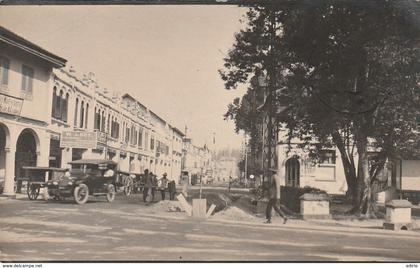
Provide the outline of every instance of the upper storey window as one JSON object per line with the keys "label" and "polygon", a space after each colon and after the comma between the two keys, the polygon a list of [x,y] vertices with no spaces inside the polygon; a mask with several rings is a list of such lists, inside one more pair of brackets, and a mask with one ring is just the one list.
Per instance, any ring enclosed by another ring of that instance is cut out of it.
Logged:
{"label": "upper storey window", "polygon": [[33,86],[34,70],[31,68],[27,66],[23,65],[22,68],[22,77],[21,90],[26,94],[30,95],[32,94]]}
{"label": "upper storey window", "polygon": [[8,81],[9,67],[10,63],[9,59],[0,56],[0,87],[2,86],[6,86],[8,85]]}

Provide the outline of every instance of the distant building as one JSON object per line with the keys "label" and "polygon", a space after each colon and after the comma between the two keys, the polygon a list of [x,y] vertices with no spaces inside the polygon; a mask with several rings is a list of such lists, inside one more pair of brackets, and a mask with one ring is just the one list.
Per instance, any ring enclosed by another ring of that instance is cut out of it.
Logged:
{"label": "distant building", "polygon": [[234,179],[239,177],[239,173],[238,161],[236,158],[232,157],[222,157],[216,161],[215,165],[216,173],[215,171],[215,176],[217,181],[228,181],[231,176]]}
{"label": "distant building", "polygon": [[178,183],[180,176],[182,168],[182,161],[183,143],[184,133],[178,129],[174,127],[169,127],[172,131],[171,147],[170,147],[172,155],[171,171],[172,172],[168,173],[169,178],[174,180]]}
{"label": "distant building", "polygon": [[207,146],[200,147],[193,144],[192,139],[185,137],[183,140],[183,149],[182,166],[182,170],[188,172],[190,177],[195,177],[200,178],[205,175],[212,174],[212,170],[213,164],[212,154]]}

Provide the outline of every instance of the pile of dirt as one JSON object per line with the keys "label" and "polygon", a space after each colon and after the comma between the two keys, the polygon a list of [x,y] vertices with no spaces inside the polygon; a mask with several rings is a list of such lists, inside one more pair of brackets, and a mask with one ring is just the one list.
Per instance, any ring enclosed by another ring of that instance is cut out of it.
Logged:
{"label": "pile of dirt", "polygon": [[254,214],[256,210],[256,206],[252,203],[253,199],[251,196],[247,195],[242,195],[236,198],[235,198],[232,204],[237,207],[249,214]]}
{"label": "pile of dirt", "polygon": [[231,220],[248,221],[254,221],[259,219],[256,217],[235,206],[231,206],[215,214],[212,218],[219,219]]}
{"label": "pile of dirt", "polygon": [[149,213],[169,212],[182,212],[184,211],[181,207],[178,201],[162,200],[161,201],[154,203],[149,204],[146,209]]}
{"label": "pile of dirt", "polygon": [[[231,220],[247,221],[258,220],[258,218],[253,215],[251,200],[250,196],[239,195],[235,196],[230,194],[216,193],[208,193],[201,196],[207,200],[207,211],[213,203],[216,207],[211,218]],[[156,214],[172,212],[178,212],[185,213],[178,201],[163,200],[155,203],[151,203],[142,209],[148,213]]]}

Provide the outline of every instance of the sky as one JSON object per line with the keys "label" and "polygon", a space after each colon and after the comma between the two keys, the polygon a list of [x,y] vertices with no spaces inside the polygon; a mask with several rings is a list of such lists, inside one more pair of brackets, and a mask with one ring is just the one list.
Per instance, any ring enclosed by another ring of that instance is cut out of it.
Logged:
{"label": "sky", "polygon": [[217,70],[223,67],[223,58],[232,47],[234,36],[243,26],[238,20],[245,14],[246,9],[235,6],[145,6],[0,6],[0,25],[46,49],[68,60],[67,66],[74,66],[78,73],[93,72],[101,85],[106,88],[131,94],[150,109],[165,119],[172,125],[184,131],[184,126],[188,127],[187,133],[196,145],[212,144],[214,132],[216,139],[215,147],[220,149],[225,147],[240,148],[244,136],[235,134],[233,122],[222,120],[228,104],[245,93],[245,86],[235,90],[225,90]]}

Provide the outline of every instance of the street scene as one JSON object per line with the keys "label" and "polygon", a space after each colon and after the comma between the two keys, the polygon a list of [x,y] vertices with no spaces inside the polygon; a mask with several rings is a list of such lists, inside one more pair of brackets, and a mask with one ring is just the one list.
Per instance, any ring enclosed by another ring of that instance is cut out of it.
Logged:
{"label": "street scene", "polygon": [[[129,197],[118,196],[112,204],[106,202],[104,198],[97,198],[82,206],[76,206],[73,202],[67,201],[58,202],[30,201],[25,198],[5,201],[1,203],[2,216],[0,220],[2,243],[2,261],[12,260],[31,261],[59,260],[94,261],[149,260],[178,261],[280,261],[357,261],[372,262],[402,261],[419,262],[418,249],[420,243],[420,231],[391,232],[382,228],[382,220],[363,221],[337,220],[309,220],[291,219],[284,225],[279,217],[274,217],[272,225],[263,224],[263,215],[250,215],[235,207],[217,213],[209,219],[197,219],[187,216],[185,212],[167,212],[173,206],[177,206],[176,201],[157,202],[147,206],[141,201],[141,196],[134,195]],[[216,192],[224,192],[220,189]]]}
{"label": "street scene", "polygon": [[312,3],[297,1],[268,1],[259,4],[191,5],[24,5],[0,5],[0,262],[144,262],[148,261],[195,262],[228,261],[239,262],[420,262],[420,41],[420,2],[415,0],[395,1],[328,1]]}

